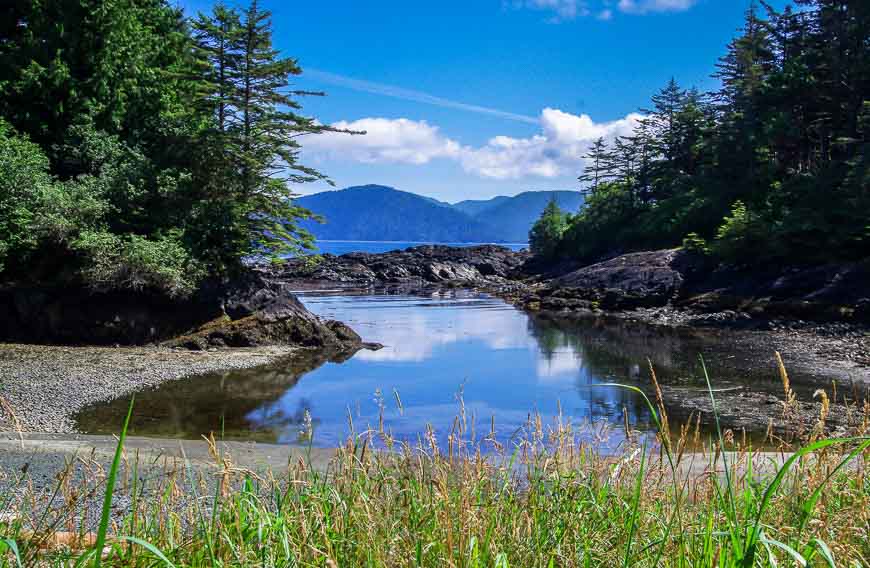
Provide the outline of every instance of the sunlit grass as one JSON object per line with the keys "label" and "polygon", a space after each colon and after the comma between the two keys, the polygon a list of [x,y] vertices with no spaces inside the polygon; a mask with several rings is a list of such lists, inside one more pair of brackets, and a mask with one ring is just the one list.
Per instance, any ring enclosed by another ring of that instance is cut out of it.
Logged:
{"label": "sunlit grass", "polygon": [[[865,474],[870,406],[852,401],[852,430],[847,438],[825,439],[817,423],[794,426],[801,434],[776,453],[757,453],[741,436],[718,427],[708,440],[691,423],[670,429],[658,386],[651,401],[636,387],[613,385],[598,388],[631,388],[642,394],[661,433],[655,444],[627,429],[619,455],[606,454],[560,415],[550,421],[532,414],[522,438],[506,448],[488,434],[471,441],[462,401],[446,450],[442,451],[431,428],[413,446],[393,440],[383,428],[350,437],[325,470],[317,471],[305,459],[264,475],[241,469],[210,438],[214,467],[205,474],[185,463],[146,483],[140,480],[138,459],[122,454],[125,428],[120,435],[118,457],[107,474],[95,462],[82,461],[87,474],[76,477],[70,468],[61,473],[53,497],[40,499],[29,491],[26,475],[0,501],[6,512],[0,521],[0,565],[207,566],[676,566],[870,566],[870,483]],[[109,495],[100,511],[85,510],[104,494]],[[112,500],[124,502],[122,515],[110,515]],[[374,443],[389,450],[372,451]]]}

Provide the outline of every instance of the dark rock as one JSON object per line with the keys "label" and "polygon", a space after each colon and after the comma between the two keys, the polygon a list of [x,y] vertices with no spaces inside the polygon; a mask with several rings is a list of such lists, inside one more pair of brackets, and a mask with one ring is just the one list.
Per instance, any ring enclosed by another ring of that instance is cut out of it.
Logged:
{"label": "dark rock", "polygon": [[[856,324],[870,324],[870,261],[801,267],[755,267],[715,266],[708,257],[678,249],[670,249],[626,254],[598,263],[578,268],[564,263],[549,268],[533,261],[526,264],[524,269],[536,268],[538,281],[543,280],[544,289],[527,288],[514,302],[529,309],[546,311],[597,310],[632,313],[658,323],[767,329],[784,329],[801,328],[809,322],[841,321]],[[663,307],[674,309],[665,317],[648,310]]]}
{"label": "dark rock", "polygon": [[723,266],[687,280],[674,304],[678,307],[701,312],[740,311],[754,318],[779,318],[791,320],[870,322],[870,286],[870,261],[801,267],[772,267],[751,269]]}
{"label": "dark rock", "polygon": [[682,287],[684,276],[679,267],[685,265],[684,252],[675,249],[629,254],[578,269],[554,279],[550,284],[553,296],[571,296],[576,299],[585,300],[595,307],[618,310],[667,305]]}
{"label": "dark rock", "polygon": [[431,285],[501,286],[520,276],[523,264],[529,259],[528,253],[512,251],[504,247],[489,245],[466,247],[453,247],[438,245],[424,245],[403,250],[377,254],[361,253],[351,253],[340,256],[324,255],[318,265],[312,266],[308,259],[293,259],[281,268],[269,268],[270,277],[290,282],[296,285],[321,285],[325,283],[361,287],[400,285],[422,288]]}
{"label": "dark rock", "polygon": [[0,287],[0,340],[30,343],[125,345],[161,342],[170,346],[198,349],[217,347],[247,347],[267,345],[291,345],[334,350],[356,350],[364,346],[357,333],[339,322],[323,322],[303,306],[284,281],[269,279],[266,273],[251,270],[232,280],[221,282],[207,282],[195,296],[185,299],[174,299],[146,292],[100,293],[74,288],[34,288],[19,286]]}

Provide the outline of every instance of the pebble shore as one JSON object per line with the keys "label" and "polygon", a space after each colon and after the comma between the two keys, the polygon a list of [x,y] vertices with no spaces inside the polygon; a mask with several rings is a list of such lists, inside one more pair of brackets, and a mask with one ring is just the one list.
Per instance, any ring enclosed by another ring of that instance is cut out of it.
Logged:
{"label": "pebble shore", "polygon": [[72,416],[78,411],[91,404],[109,400],[171,380],[212,372],[248,368],[267,364],[293,353],[297,348],[285,347],[267,347],[205,351],[176,350],[156,347],[79,347],[9,344],[0,344],[0,426],[0,431],[20,430],[30,432],[72,433],[76,431]]}

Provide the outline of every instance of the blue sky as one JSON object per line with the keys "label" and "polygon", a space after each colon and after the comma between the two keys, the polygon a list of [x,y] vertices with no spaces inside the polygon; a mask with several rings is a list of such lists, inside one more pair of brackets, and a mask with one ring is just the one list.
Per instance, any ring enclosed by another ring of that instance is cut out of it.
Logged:
{"label": "blue sky", "polygon": [[[710,77],[716,61],[739,26],[750,0],[443,0],[439,2],[384,0],[287,1],[261,0],[261,5],[273,12],[275,46],[298,60],[306,72],[297,80],[299,88],[327,91],[328,97],[303,100],[305,112],[323,122],[367,130],[366,136],[327,135],[303,139],[303,161],[326,172],[339,187],[369,183],[384,184],[450,201],[516,194],[524,190],[573,189],[584,163],[579,159],[592,139],[628,133],[637,109],[648,105],[649,96],[673,75],[682,85],[710,89],[717,85]],[[211,1],[184,0],[180,3],[190,12],[209,9]],[[300,194],[329,189],[322,184],[299,187]]]}

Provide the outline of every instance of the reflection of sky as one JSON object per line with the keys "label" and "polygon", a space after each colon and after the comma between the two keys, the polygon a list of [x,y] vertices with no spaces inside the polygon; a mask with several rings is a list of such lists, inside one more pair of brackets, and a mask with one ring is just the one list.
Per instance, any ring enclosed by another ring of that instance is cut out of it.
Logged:
{"label": "reflection of sky", "polygon": [[577,375],[582,366],[582,360],[573,350],[560,350],[552,353],[547,357],[540,357],[537,363],[536,370],[539,383],[546,383],[562,381],[567,377],[571,378]]}
{"label": "reflection of sky", "polygon": [[[294,441],[298,435],[298,420],[289,420],[307,406],[315,422],[315,445],[331,445],[342,442],[348,433],[348,408],[357,432],[378,424],[379,405],[384,407],[385,427],[400,439],[414,440],[430,423],[443,441],[459,410],[457,394],[461,388],[469,421],[474,414],[476,431],[481,435],[488,433],[494,415],[498,437],[505,440],[524,425],[530,412],[539,411],[546,421],[557,414],[560,403],[563,414],[575,423],[608,418],[619,423],[627,392],[606,388],[587,388],[602,378],[590,375],[577,348],[562,344],[544,354],[530,328],[527,316],[499,300],[467,295],[458,297],[354,296],[309,296],[302,299],[309,308],[323,317],[345,321],[366,339],[386,345],[380,352],[362,351],[342,364],[329,363],[303,376],[299,383],[279,398],[247,415],[258,427],[275,428],[283,441]],[[398,391],[403,407],[400,413],[394,393]],[[381,402],[376,401],[375,392],[381,390]]]}

